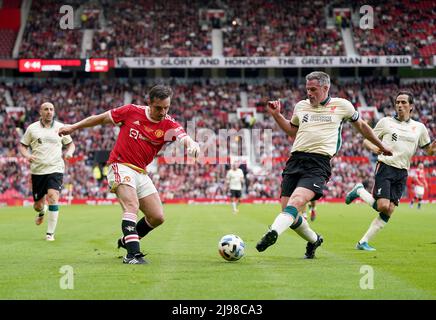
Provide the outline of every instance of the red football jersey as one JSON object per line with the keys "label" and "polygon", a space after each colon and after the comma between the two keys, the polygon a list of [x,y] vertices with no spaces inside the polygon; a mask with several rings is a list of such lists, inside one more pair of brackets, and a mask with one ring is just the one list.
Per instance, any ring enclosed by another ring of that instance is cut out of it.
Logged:
{"label": "red football jersey", "polygon": [[425,171],[420,169],[418,169],[416,170],[415,185],[425,187],[427,187],[427,184],[425,176]]}
{"label": "red football jersey", "polygon": [[152,120],[149,116],[149,107],[129,104],[111,110],[110,115],[113,121],[116,125],[120,125],[120,131],[114,147],[110,154],[108,163],[128,163],[143,169],[153,160],[164,144],[186,137],[186,133],[182,126],[171,117],[167,115],[164,120],[158,121]]}

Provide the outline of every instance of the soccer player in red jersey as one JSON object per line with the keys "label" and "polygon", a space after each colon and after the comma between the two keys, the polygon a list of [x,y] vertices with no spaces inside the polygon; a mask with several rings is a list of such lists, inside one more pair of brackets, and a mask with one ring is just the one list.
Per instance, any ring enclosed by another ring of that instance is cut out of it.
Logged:
{"label": "soccer player in red jersey", "polygon": [[421,207],[421,203],[425,192],[425,188],[426,190],[428,186],[425,176],[424,164],[420,163],[416,171],[416,175],[414,178],[414,199],[413,197],[410,203],[410,207],[412,208],[415,200],[418,200],[417,207],[419,210]]}
{"label": "soccer player in red jersey", "polygon": [[[120,126],[119,134],[114,147],[110,154],[108,162],[110,167],[107,178],[112,191],[116,194],[123,210],[122,227],[123,236],[118,241],[118,246],[127,249],[127,254],[123,259],[123,263],[130,264],[143,264],[147,262],[140,250],[140,239],[164,222],[164,216],[162,204],[158,193],[152,181],[147,174],[146,168],[165,144],[174,141],[181,143],[187,148],[188,156],[197,157],[200,151],[198,143],[188,136],[182,126],[167,114],[171,103],[172,91],[170,87],[158,85],[152,88],[149,93],[149,106],[142,106],[130,104],[122,106],[100,114],[91,116],[71,125],[67,125],[59,130],[59,135],[66,135],[83,128],[107,124],[114,124]],[[139,209],[145,215],[137,223],[137,215]]]}

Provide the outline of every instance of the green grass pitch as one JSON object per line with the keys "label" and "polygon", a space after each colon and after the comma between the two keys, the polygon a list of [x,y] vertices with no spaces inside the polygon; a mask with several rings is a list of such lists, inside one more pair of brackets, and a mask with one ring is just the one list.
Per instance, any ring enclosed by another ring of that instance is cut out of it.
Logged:
{"label": "green grass pitch", "polygon": [[[65,206],[61,208],[55,242],[45,242],[46,221],[41,227],[34,225],[34,211],[30,208],[0,208],[0,299],[168,299],[173,300],[208,299],[212,300],[255,299],[436,299],[436,205],[425,204],[420,211],[401,204],[388,224],[371,243],[378,251],[366,252],[354,250],[355,244],[367,229],[376,213],[365,204],[318,204],[318,219],[311,224],[314,230],[324,236],[326,242],[317,250],[317,259],[303,260],[306,242],[290,230],[281,235],[276,244],[262,253],[256,252],[255,245],[279,212],[279,205],[242,205],[237,215],[232,214],[230,205],[165,205],[166,222],[141,241],[142,250],[147,253],[148,265],[124,265],[120,258],[125,251],[116,249],[116,240],[120,233],[121,209],[117,206]],[[239,262],[227,262],[218,255],[217,244],[222,235],[232,233],[239,235],[246,243],[246,254]],[[65,276],[60,270],[65,265],[73,267],[73,289],[62,289],[60,285]],[[361,266],[370,266],[373,271],[373,288],[362,289],[360,284],[370,284],[368,269]]]}

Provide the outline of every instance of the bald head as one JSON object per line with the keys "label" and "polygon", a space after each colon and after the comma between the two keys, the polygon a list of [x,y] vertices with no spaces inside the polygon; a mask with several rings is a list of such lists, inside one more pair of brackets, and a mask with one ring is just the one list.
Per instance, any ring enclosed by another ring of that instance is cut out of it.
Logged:
{"label": "bald head", "polygon": [[41,110],[45,108],[50,108],[54,109],[54,105],[52,103],[48,102],[45,102],[41,104],[40,109]]}
{"label": "bald head", "polygon": [[39,114],[40,112],[41,120],[45,125],[49,125],[52,123],[54,116],[55,113],[53,104],[49,102],[45,102],[41,104]]}

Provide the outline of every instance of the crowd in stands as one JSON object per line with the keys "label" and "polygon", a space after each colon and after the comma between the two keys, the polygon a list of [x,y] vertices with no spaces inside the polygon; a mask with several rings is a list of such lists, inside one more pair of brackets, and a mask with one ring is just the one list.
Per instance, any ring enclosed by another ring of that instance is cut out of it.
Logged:
{"label": "crowd in stands", "polygon": [[[266,129],[271,129],[272,140],[270,145],[264,145],[261,150],[268,148],[275,160],[268,172],[253,171],[250,167],[246,173],[246,194],[251,197],[277,197],[280,188],[281,172],[292,146],[292,140],[283,133],[265,111],[266,100],[282,98],[285,117],[290,117],[296,102],[305,98],[304,87],[291,81],[281,82],[269,81],[265,83],[199,83],[172,84],[174,94],[170,114],[183,125],[195,124],[195,130],[208,129],[216,133],[221,129],[234,129],[236,133],[242,128],[259,129],[262,134],[259,139],[264,142]],[[26,127],[38,119],[38,108],[43,101],[52,101],[56,107],[57,118],[64,123],[73,123],[93,114],[97,114],[126,103],[126,96],[130,96],[133,103],[146,104],[147,93],[152,83],[115,80],[57,81],[43,79],[0,84],[0,156],[1,162],[0,175],[7,178],[7,183],[0,186],[0,194],[14,190],[16,194],[30,196],[28,164],[18,155],[17,146]],[[72,196],[77,197],[108,197],[107,182],[99,176],[94,177],[95,152],[101,150],[111,150],[119,127],[109,125],[85,129],[75,133],[73,139],[77,147],[73,161],[66,166],[65,185],[72,185]],[[224,184],[226,168],[224,164],[181,165],[175,164],[158,164],[150,172],[157,187],[166,198],[191,197],[223,197],[228,194]],[[358,88],[361,88],[368,104],[376,106],[381,115],[393,115],[392,106],[385,97],[394,95],[399,88],[411,89],[416,95],[414,117],[427,125],[432,138],[436,137],[436,128],[434,123],[436,94],[433,82],[415,82],[398,84],[395,80],[382,82],[375,79],[364,80],[360,83],[332,83],[332,95],[358,101]],[[346,190],[356,182],[371,176],[372,169],[371,162],[356,164],[340,161],[333,161],[333,175],[329,184],[328,197],[343,197]],[[373,155],[362,147],[362,137],[347,123],[342,132],[343,145],[337,156],[365,157],[374,160]],[[235,115],[240,104],[242,90],[246,92],[248,107],[253,107],[265,117],[248,125]],[[10,93],[15,109],[7,111],[6,90]],[[69,189],[65,187],[64,195],[68,195]],[[105,164],[99,163],[102,169]],[[424,154],[419,150],[418,155]]]}
{"label": "crowd in stands", "polygon": [[104,9],[104,15],[106,19],[107,25],[96,32],[93,39],[93,49],[90,54],[95,57],[115,57],[156,56],[165,57],[170,56],[174,57],[189,56],[211,56],[212,51],[210,30],[207,25],[203,27],[199,22],[199,9],[208,2],[196,0],[185,2],[173,0],[166,1],[150,0],[141,0],[133,2],[128,0],[114,1],[108,1]]}
{"label": "crowd in stands", "polygon": [[327,29],[324,10],[329,1],[319,0],[310,2],[294,1],[288,1],[285,6],[282,1],[246,0],[236,2],[225,0],[228,21],[224,29],[224,56],[302,56],[306,55],[323,56],[336,56],[345,54],[340,30],[335,28]]}
{"label": "crowd in stands", "polygon": [[[61,19],[65,14],[60,13],[60,8],[63,4],[67,4],[77,8],[81,2],[80,0],[70,0],[60,5],[58,0],[36,0],[32,2],[31,12],[28,17],[24,34],[20,49],[19,56],[26,58],[79,58],[81,49],[82,37],[82,31],[79,29],[70,29],[61,27]],[[63,18],[63,25],[68,22]]]}
{"label": "crowd in stands", "polygon": [[[346,55],[340,28],[351,26],[355,48],[360,55],[409,55],[429,59],[436,54],[435,33],[436,5],[435,1],[391,0],[380,3],[374,0],[344,1],[319,0],[311,1],[287,1],[285,6],[282,1],[261,0],[219,1],[194,0],[187,2],[172,0],[163,1],[153,0],[92,0],[87,2],[72,0],[64,2],[79,13],[75,19],[74,30],[60,28],[61,17],[59,0],[33,0],[20,51],[20,57],[35,58],[79,58],[80,54],[84,29],[93,29],[92,47],[86,55],[93,57],[135,57],[139,56],[162,57],[212,56],[212,27],[223,30],[223,55],[228,57],[243,56],[335,56]],[[352,11],[350,16],[360,17],[359,9],[363,5],[371,5],[374,10],[374,29],[361,29],[356,19],[338,16],[342,21],[338,24],[331,12],[334,8],[349,7]],[[206,19],[200,18],[201,12],[210,9],[222,9],[225,14],[219,26]],[[327,23],[328,18],[333,19],[334,23]]]}
{"label": "crowd in stands", "polygon": [[374,11],[374,29],[362,29],[357,25],[353,29],[355,45],[357,50],[360,55],[411,55],[415,57],[422,57],[427,58],[436,54],[435,40],[436,28],[434,22],[436,18],[436,2],[432,1],[418,1],[408,0],[398,1],[392,0],[381,2],[370,0],[352,1],[357,11],[363,5],[369,5],[373,7]]}
{"label": "crowd in stands", "polygon": [[[370,78],[365,80],[365,84],[362,88],[362,93],[368,105],[377,107],[378,111],[383,114],[392,115],[394,114],[394,96],[388,95],[385,92],[397,92],[401,89],[406,89],[416,94],[414,103],[415,107],[413,114],[419,116],[419,121],[425,124],[430,131],[430,135],[434,137],[436,133],[436,125],[434,121],[436,114],[436,98],[435,83],[431,81],[414,82],[407,84],[400,84],[398,79],[388,79]],[[420,149],[419,154],[423,153]]]}

